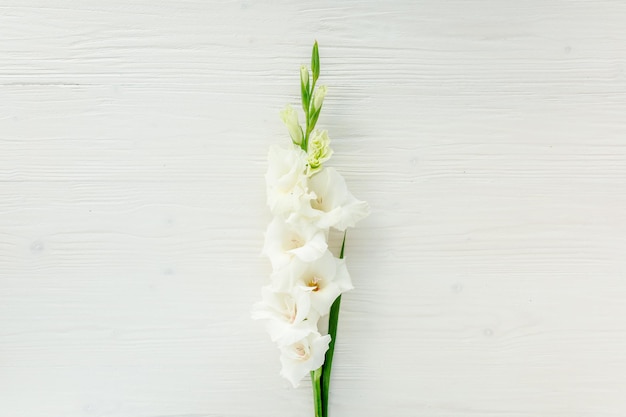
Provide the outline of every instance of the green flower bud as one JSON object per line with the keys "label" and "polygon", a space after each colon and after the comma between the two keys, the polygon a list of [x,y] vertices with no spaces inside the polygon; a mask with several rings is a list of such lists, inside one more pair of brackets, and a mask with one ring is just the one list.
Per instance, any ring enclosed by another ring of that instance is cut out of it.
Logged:
{"label": "green flower bud", "polygon": [[319,76],[320,72],[320,63],[318,45],[317,41],[315,41],[312,52],[311,64],[311,68],[313,77],[314,84],[317,80]]}
{"label": "green flower bud", "polygon": [[300,71],[301,83],[304,88],[308,91],[309,87],[309,81],[310,77],[309,72],[306,66],[302,65]]}
{"label": "green flower bud", "polygon": [[326,86],[321,86],[314,92],[313,99],[313,107],[316,111],[320,109],[321,109],[327,90]]}
{"label": "green flower bud", "polygon": [[302,107],[305,113],[308,114],[310,97],[311,91],[310,93],[309,77],[309,73],[307,68],[302,64],[300,73],[301,81],[301,95]]}
{"label": "green flower bud", "polygon": [[295,144],[300,145],[303,139],[303,132],[299,122],[297,113],[291,106],[287,105],[285,109],[280,112],[281,119],[286,126],[288,130],[292,140]]}

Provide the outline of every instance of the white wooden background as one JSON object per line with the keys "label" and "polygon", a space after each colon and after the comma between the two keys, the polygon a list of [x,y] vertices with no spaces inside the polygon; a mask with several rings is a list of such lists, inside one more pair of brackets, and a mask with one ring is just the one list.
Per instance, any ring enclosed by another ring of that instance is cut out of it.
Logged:
{"label": "white wooden background", "polygon": [[310,382],[295,390],[279,376],[278,353],[261,326],[248,317],[270,267],[259,255],[268,214],[264,204],[265,155],[270,144],[289,141],[277,113],[287,102],[298,103],[298,66],[307,63],[314,38],[320,42],[323,83],[330,87],[320,125],[330,131],[336,153],[332,164],[344,174],[354,194],[370,202],[373,214],[349,235],[347,254],[356,289],[344,297],[331,396],[331,416],[526,417],[624,417],[626,411],[626,3],[622,1],[302,1],[0,1],[0,417],[312,417]]}

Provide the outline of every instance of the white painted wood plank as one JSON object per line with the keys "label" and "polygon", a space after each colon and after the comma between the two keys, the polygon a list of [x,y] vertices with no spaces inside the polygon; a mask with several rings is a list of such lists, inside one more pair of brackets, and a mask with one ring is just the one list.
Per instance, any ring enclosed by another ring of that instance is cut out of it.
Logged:
{"label": "white painted wood plank", "polygon": [[626,4],[616,1],[499,2],[495,1],[297,2],[205,1],[137,2],[1,1],[0,12],[0,415],[33,417],[240,416],[309,416],[312,410],[308,383],[295,390],[278,376],[278,354],[260,326],[249,319],[249,308],[257,298],[270,266],[259,255],[268,214],[264,206],[263,176],[268,145],[287,139],[277,113],[288,102],[297,102],[299,65],[306,62],[313,39],[320,41],[323,82],[330,87],[320,124],[329,130],[336,153],[332,164],[345,174],[353,193],[371,203],[373,215],[350,233],[347,254],[356,289],[343,298],[331,399],[333,416],[622,417],[626,411],[626,306],[626,188]]}

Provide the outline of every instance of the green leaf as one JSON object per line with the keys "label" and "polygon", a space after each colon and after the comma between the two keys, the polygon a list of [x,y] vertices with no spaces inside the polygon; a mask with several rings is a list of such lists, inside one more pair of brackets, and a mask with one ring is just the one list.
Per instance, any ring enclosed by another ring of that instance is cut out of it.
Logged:
{"label": "green leaf", "polygon": [[319,56],[318,45],[317,41],[315,41],[312,52],[311,64],[311,68],[313,75],[313,81],[314,85],[315,83],[319,77],[320,71],[320,63]]}
{"label": "green leaf", "polygon": [[[337,332],[338,322],[341,300],[341,296],[340,294],[333,303],[331,307],[329,318],[329,326],[328,333],[331,337],[328,349],[325,356],[325,361],[322,367],[322,385],[321,389],[322,397],[322,409],[324,413],[324,417],[328,417],[328,398],[330,382],[331,371]],[[346,234],[344,231],[344,235],[341,249],[339,259],[343,259],[346,239]]]}
{"label": "green leaf", "polygon": [[344,232],[344,235],[342,243],[342,247],[341,247],[339,259],[343,259],[344,257],[344,251],[345,247],[346,235],[347,232]]}

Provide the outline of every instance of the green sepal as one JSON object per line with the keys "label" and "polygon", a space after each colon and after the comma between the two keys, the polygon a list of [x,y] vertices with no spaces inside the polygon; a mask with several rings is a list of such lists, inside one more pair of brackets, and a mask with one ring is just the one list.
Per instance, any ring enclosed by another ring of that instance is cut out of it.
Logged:
{"label": "green sepal", "polygon": [[309,103],[310,101],[309,92],[301,82],[301,90],[302,106],[305,113],[306,116],[308,113]]}
{"label": "green sepal", "polygon": [[[309,105],[311,98],[312,93],[310,88],[309,79],[309,72],[303,65],[301,68],[301,78],[300,76],[301,84],[301,93],[302,103],[303,109],[306,116],[308,113]],[[306,77],[304,76],[304,72],[306,72]]]}
{"label": "green sepal", "polygon": [[322,107],[318,109],[312,108],[313,112],[310,114],[310,118],[308,120],[308,129],[309,133],[312,132],[315,127],[317,121],[319,117]]}

